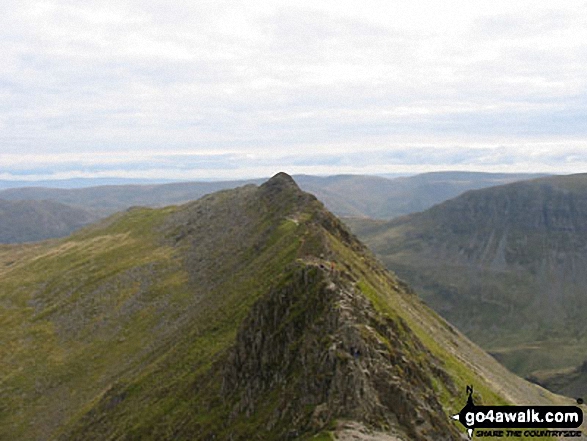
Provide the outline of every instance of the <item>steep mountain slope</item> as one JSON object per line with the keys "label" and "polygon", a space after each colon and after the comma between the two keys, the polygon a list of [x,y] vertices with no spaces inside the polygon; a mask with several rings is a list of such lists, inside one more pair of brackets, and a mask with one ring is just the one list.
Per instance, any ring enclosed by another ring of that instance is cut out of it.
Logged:
{"label": "steep mountain slope", "polygon": [[66,236],[85,225],[96,221],[99,217],[92,211],[80,208],[74,207],[51,201],[8,201],[0,199],[0,243],[19,243]]}
{"label": "steep mountain slope", "polygon": [[388,179],[375,176],[361,176],[343,175],[327,177],[299,176],[294,177],[302,189],[316,195],[336,215],[347,217],[368,217],[378,219],[388,219],[407,214],[422,211],[436,204],[457,196],[469,190],[489,187],[539,177],[535,174],[513,174],[466,172],[432,172],[413,176]]}
{"label": "steep mountain slope", "polygon": [[380,440],[460,440],[459,426],[448,417],[464,406],[465,384],[475,385],[477,402],[538,404],[559,401],[557,397],[512,375],[421,303],[417,296],[380,266],[367,251],[315,198],[300,191],[289,175],[279,174],[258,188],[253,185],[216,193],[184,206],[159,209],[133,209],[81,231],[64,240],[0,248],[0,394],[0,438],[9,440],[230,439],[236,440],[331,439],[331,434],[369,430]]}
{"label": "steep mountain slope", "polygon": [[490,349],[512,369],[523,374],[538,369],[569,367],[580,364],[587,356],[587,298],[584,293],[587,282],[587,174],[545,178],[470,192],[420,213],[385,223],[370,223],[354,228],[358,235],[378,254],[385,264],[414,286],[431,306],[475,340]]}
{"label": "steep mountain slope", "polygon": [[561,394],[572,396],[582,397],[587,396],[587,362],[584,362],[579,366],[572,368],[553,370],[538,370],[529,375],[529,380],[551,390],[554,390]]}

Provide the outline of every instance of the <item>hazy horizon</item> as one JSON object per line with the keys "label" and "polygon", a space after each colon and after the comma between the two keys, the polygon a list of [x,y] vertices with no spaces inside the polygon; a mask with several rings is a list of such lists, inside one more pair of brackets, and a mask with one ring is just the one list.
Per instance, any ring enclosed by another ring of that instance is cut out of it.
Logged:
{"label": "hazy horizon", "polygon": [[[220,178],[196,179],[164,179],[121,178],[113,177],[79,178],[32,180],[0,179],[0,192],[4,190],[34,187],[43,188],[68,189],[76,189],[92,187],[105,186],[142,185],[154,185],[188,183],[202,182],[200,183],[262,181],[270,179],[272,176],[255,176],[239,179],[224,179]],[[398,178],[406,178],[415,177],[432,173],[446,174],[455,173],[486,175],[488,177],[492,175],[504,175],[521,176],[528,175],[529,180],[537,175],[547,175],[549,174],[529,173],[502,173],[480,172],[467,170],[463,171],[448,171],[436,171],[421,173],[404,173],[360,174],[355,173],[345,174],[316,175],[308,174],[292,174],[294,179],[303,176],[315,178],[330,178],[340,176],[354,176],[358,177],[365,176],[384,178],[391,180]]]}

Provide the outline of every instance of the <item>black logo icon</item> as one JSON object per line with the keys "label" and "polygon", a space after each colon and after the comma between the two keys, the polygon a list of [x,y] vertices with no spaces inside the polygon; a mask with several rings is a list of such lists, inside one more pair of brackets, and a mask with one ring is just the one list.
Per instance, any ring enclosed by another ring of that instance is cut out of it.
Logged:
{"label": "black logo icon", "polygon": [[583,412],[578,406],[478,406],[473,403],[473,386],[467,386],[467,403],[459,413],[452,416],[453,419],[459,421],[467,430],[469,437],[471,439],[475,428],[486,429],[527,429],[541,428],[548,429],[566,429],[579,427],[583,421]]}
{"label": "black logo icon", "polygon": [[468,435],[471,439],[473,432],[474,428],[473,426],[469,427],[466,423],[466,416],[468,412],[474,412],[475,407],[472,396],[473,394],[473,387],[468,385],[467,384],[466,390],[468,397],[466,405],[461,410],[458,414],[453,415],[452,418],[462,423],[467,429]]}

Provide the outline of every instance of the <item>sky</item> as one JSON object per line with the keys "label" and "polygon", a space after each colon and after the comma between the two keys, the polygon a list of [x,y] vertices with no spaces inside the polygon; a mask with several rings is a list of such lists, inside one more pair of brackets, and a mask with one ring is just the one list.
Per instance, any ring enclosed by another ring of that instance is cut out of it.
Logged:
{"label": "sky", "polygon": [[270,176],[279,171],[322,175],[344,173],[415,173],[444,170],[568,173],[587,172],[587,1],[395,1],[183,1],[118,0],[56,1],[3,0],[0,5],[0,179],[24,180],[108,177],[155,179],[226,179]]}

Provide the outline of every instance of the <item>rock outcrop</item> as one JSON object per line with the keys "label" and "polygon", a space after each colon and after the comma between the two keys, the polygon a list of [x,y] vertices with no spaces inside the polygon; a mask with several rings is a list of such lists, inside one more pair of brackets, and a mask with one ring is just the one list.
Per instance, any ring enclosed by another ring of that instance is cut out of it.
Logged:
{"label": "rock outcrop", "polygon": [[455,428],[443,414],[442,407],[433,392],[432,381],[440,381],[450,384],[450,378],[435,358],[400,319],[395,320],[378,313],[357,287],[352,274],[344,270],[333,270],[324,263],[300,263],[287,284],[272,291],[256,303],[242,325],[224,371],[222,392],[227,401],[236,403],[232,408],[231,417],[250,416],[264,406],[267,395],[272,397],[272,410],[267,416],[266,429],[272,430],[281,425],[283,439],[294,438],[305,432],[326,429],[333,420],[346,419],[361,422],[372,428],[403,434],[409,440],[444,440],[459,439]]}

